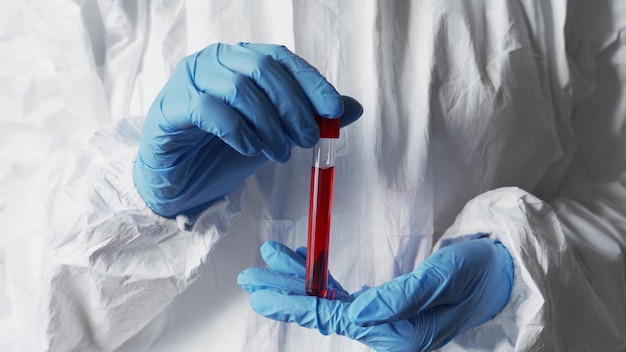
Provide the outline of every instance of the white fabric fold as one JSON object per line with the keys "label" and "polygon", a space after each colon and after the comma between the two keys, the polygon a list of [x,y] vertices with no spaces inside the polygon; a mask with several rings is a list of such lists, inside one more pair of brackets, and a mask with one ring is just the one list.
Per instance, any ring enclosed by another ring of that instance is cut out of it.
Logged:
{"label": "white fabric fold", "polygon": [[238,192],[233,193],[202,214],[193,227],[158,216],[148,209],[133,185],[131,170],[135,160],[143,119],[123,119],[112,128],[98,133],[70,159],[58,166],[58,174],[65,175],[54,186],[46,206],[51,210],[49,229],[45,242],[42,302],[40,321],[46,330],[46,350],[63,351],[97,350],[112,351],[143,328],[198,277],[209,254],[239,211]]}
{"label": "white fabric fold", "polygon": [[[500,314],[490,321],[459,336],[441,350],[450,351],[623,351],[626,347],[626,336],[623,317],[624,301],[618,302],[615,298],[624,296],[626,290],[620,270],[624,268],[624,256],[616,258],[611,253],[622,253],[626,250],[623,237],[612,238],[611,232],[598,223],[561,227],[561,221],[568,219],[575,221],[586,218],[580,213],[566,209],[570,201],[566,199],[558,199],[558,213],[548,204],[519,188],[504,188],[488,192],[470,201],[456,219],[454,224],[442,237],[441,246],[468,233],[482,232],[489,233],[492,239],[501,241],[513,257],[515,265],[514,287],[510,301]],[[594,273],[605,272],[607,280],[613,281],[612,285],[598,283],[588,275],[587,264],[589,260],[597,262]],[[584,238],[597,245],[584,244],[574,241],[573,237]],[[583,261],[579,256],[580,251],[593,252]]]}

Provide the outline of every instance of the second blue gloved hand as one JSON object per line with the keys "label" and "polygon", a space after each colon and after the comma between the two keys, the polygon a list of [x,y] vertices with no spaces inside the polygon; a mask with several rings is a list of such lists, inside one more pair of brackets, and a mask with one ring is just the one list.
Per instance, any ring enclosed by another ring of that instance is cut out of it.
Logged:
{"label": "second blue gloved hand", "polygon": [[293,322],[305,327],[318,329],[323,334],[337,333],[359,341],[379,351],[427,351],[440,347],[457,335],[494,317],[507,303],[513,283],[513,266],[511,257],[501,243],[482,238],[449,245],[440,249],[434,253],[414,271],[374,288],[350,295],[333,279],[329,280],[329,287],[337,299],[323,299],[304,295],[305,251],[294,252],[279,244],[271,242],[263,245],[262,254],[270,269],[254,268],[244,270],[238,277],[239,284],[250,294],[250,304],[257,313],[275,320]]}
{"label": "second blue gloved hand", "polygon": [[292,146],[312,147],[319,139],[319,131],[312,114],[333,118],[341,117],[342,127],[361,116],[362,108],[354,99],[341,96],[314,67],[282,46],[240,43],[236,45],[214,44],[199,52],[181,60],[169,80],[158,95],[150,108],[145,121],[137,160],[133,175],[138,191],[146,202],[156,213],[168,217],[184,214],[193,217],[237,186],[268,160],[284,162],[289,159]]}

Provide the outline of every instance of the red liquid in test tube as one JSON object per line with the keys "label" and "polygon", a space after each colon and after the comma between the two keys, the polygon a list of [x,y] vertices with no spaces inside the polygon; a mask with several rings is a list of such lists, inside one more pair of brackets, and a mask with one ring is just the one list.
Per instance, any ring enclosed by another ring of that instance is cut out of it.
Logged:
{"label": "red liquid in test tube", "polygon": [[313,149],[313,158],[311,174],[309,224],[306,269],[305,291],[307,295],[326,297],[328,278],[328,262],[332,201],[334,177],[335,155],[335,146],[339,136],[340,120],[323,118],[316,116],[316,120],[320,129],[320,139]]}
{"label": "red liquid in test tube", "polygon": [[322,297],[326,295],[328,276],[328,251],[330,236],[330,227],[332,198],[334,171],[334,167],[328,168],[319,168],[313,167],[311,174],[311,186],[310,203],[309,226],[309,238],[308,242],[306,292],[307,294]]}

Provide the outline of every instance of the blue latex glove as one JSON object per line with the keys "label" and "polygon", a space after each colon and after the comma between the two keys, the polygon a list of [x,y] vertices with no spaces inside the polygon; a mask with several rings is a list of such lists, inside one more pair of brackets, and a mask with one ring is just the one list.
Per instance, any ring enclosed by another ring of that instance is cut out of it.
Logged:
{"label": "blue latex glove", "polygon": [[354,121],[362,114],[362,106],[352,98],[340,96],[333,87],[316,69],[284,47],[275,45],[241,43],[236,45],[214,44],[197,53],[182,59],[150,108],[146,118],[134,172],[135,185],[145,201],[156,213],[168,217],[184,214],[192,218],[212,203],[232,190],[268,160],[284,162],[289,159],[292,146],[312,147],[319,139],[319,131],[312,113],[331,118],[341,117],[342,127]]}
{"label": "blue latex glove", "polygon": [[323,334],[337,333],[359,341],[379,351],[427,351],[440,347],[462,332],[485,322],[495,316],[507,303],[513,280],[513,264],[509,253],[499,242],[493,243],[486,237],[449,245],[435,252],[413,272],[399,277],[382,285],[350,296],[333,279],[329,284],[334,295],[340,299],[323,299],[304,295],[305,251],[299,250],[296,254],[278,243],[265,243],[262,248],[262,254],[270,269],[254,268],[244,270],[238,277],[238,283],[250,294],[250,304],[257,313],[275,320],[293,322],[305,327],[318,329]]}

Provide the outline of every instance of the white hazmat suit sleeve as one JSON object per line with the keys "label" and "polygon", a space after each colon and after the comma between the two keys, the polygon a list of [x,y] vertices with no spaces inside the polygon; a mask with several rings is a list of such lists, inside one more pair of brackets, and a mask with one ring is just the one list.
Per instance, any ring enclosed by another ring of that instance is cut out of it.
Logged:
{"label": "white hazmat suit sleeve", "polygon": [[[568,86],[572,93],[571,110],[566,120],[574,126],[578,148],[558,195],[547,202],[519,189],[505,188],[485,193],[466,204],[453,225],[446,232],[438,245],[461,239],[460,235],[481,231],[490,233],[493,239],[500,239],[510,252],[515,262],[515,283],[510,302],[494,320],[461,335],[444,347],[444,351],[474,350],[517,351],[626,351],[626,180],[624,151],[625,135],[614,128],[624,124],[623,97],[616,88],[624,83],[623,19],[621,7],[615,2],[569,1],[568,5],[567,36],[567,63],[571,76]],[[560,189],[552,186],[552,192],[546,192],[546,187],[538,187],[534,191],[544,196]]]}
{"label": "white hazmat suit sleeve", "polygon": [[42,320],[46,333],[45,348],[55,351],[113,350],[142,329],[174,298],[193,282],[210,252],[238,211],[238,191],[212,206],[199,217],[193,227],[185,226],[185,219],[170,220],[154,214],[145,204],[134,187],[131,170],[136,158],[142,119],[123,119],[111,129],[101,131],[91,138],[88,144],[77,149],[69,160],[57,160],[58,169],[52,172],[54,182],[48,185],[53,190],[47,202],[51,215],[49,227],[50,233],[46,236]]}
{"label": "white hazmat suit sleeve", "polygon": [[515,282],[509,303],[494,319],[459,336],[441,350],[448,351],[486,350],[501,351],[623,351],[626,347],[626,328],[624,320],[624,300],[626,289],[623,272],[626,264],[622,253],[626,251],[623,235],[618,232],[624,233],[625,191],[623,183],[608,186],[616,192],[611,196],[601,188],[587,194],[596,197],[591,208],[572,198],[558,198],[553,207],[519,188],[504,188],[484,193],[468,203],[441,240],[440,245],[462,239],[464,234],[478,232],[490,233],[492,238],[500,240],[512,255],[515,265]]}

